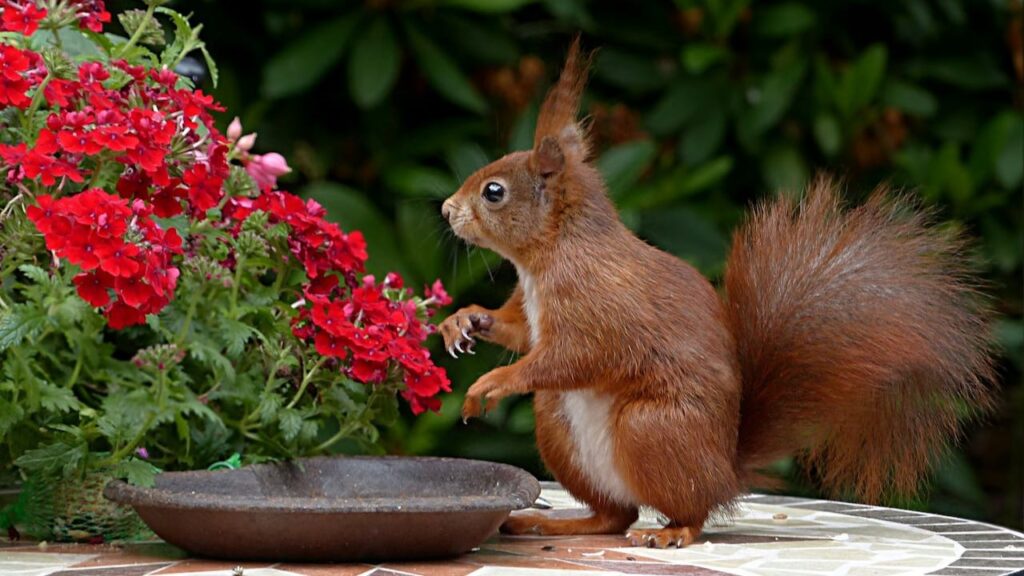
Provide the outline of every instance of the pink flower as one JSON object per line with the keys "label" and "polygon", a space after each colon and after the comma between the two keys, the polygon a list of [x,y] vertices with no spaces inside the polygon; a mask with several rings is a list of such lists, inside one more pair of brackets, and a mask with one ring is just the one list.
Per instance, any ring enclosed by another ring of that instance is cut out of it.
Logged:
{"label": "pink flower", "polygon": [[242,133],[242,126],[239,118],[236,116],[229,125],[226,132],[227,138],[231,141],[236,141],[241,137]]}
{"label": "pink flower", "polygon": [[135,452],[138,457],[142,459],[148,459],[149,455],[148,450],[144,447],[138,447]]}
{"label": "pink flower", "polygon": [[452,300],[445,290],[440,280],[436,279],[432,286],[426,286],[424,289],[424,295],[426,299],[425,304],[436,304],[440,306],[446,306],[451,304]]}
{"label": "pink flower", "polygon": [[251,150],[254,145],[256,140],[257,134],[254,132],[240,137],[237,141],[236,145],[237,149],[243,152],[247,152]]}
{"label": "pink flower", "polygon": [[276,187],[277,177],[292,172],[283,156],[277,153],[269,153],[262,155],[253,155],[246,167],[247,172],[257,183],[261,189],[268,190]]}

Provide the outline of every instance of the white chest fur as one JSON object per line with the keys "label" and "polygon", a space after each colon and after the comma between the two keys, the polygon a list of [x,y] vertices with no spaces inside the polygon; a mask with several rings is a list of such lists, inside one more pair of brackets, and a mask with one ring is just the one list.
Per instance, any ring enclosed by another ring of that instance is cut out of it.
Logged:
{"label": "white chest fur", "polygon": [[612,501],[626,505],[636,504],[636,500],[616,467],[611,427],[612,396],[584,389],[563,392],[561,398],[563,415],[568,423],[574,447],[574,462],[597,491]]}
{"label": "white chest fur", "polygon": [[526,317],[530,332],[530,340],[532,346],[538,344],[540,333],[540,313],[539,298],[537,293],[535,281],[531,275],[521,270],[518,270],[520,285],[523,291],[523,310]]}
{"label": "white chest fur", "polygon": [[[614,451],[611,432],[612,397],[584,389],[563,392],[561,398],[562,415],[568,425],[573,447],[573,461],[596,490],[610,500],[625,505],[634,505],[636,500],[615,466]],[[540,338],[540,322],[541,310],[535,280],[531,275],[520,269],[518,275],[523,294],[523,310],[529,326],[531,345],[536,345]]]}

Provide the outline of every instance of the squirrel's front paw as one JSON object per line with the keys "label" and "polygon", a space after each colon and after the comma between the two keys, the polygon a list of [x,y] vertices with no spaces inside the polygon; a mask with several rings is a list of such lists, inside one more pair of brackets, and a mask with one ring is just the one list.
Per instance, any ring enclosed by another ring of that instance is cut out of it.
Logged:
{"label": "squirrel's front paw", "polygon": [[464,401],[462,413],[464,422],[470,418],[479,417],[490,407],[496,406],[499,401],[508,395],[526,392],[518,389],[515,385],[516,379],[512,377],[511,367],[501,367],[495,369],[479,378],[467,391]]}
{"label": "squirrel's front paw", "polygon": [[494,321],[493,317],[478,307],[474,306],[464,308],[451,315],[440,324],[439,330],[444,340],[446,349],[451,356],[457,358],[457,352],[474,354],[473,347],[476,341],[474,337],[478,335],[485,336],[493,325]]}

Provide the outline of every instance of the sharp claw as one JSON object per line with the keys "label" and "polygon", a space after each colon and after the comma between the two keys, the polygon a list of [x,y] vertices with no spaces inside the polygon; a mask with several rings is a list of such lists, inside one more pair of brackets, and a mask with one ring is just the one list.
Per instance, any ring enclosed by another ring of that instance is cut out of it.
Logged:
{"label": "sharp claw", "polygon": [[682,549],[680,548],[684,548],[684,540],[682,537],[675,542],[676,547]]}
{"label": "sharp claw", "polygon": [[475,355],[476,353],[474,349],[474,346],[475,342],[471,342],[471,343],[467,345],[465,352],[471,355]]}
{"label": "sharp claw", "polygon": [[473,342],[476,340],[468,333],[467,329],[462,329],[461,333],[464,338],[465,339],[471,342]]}
{"label": "sharp claw", "polygon": [[454,345],[454,347],[459,353],[463,353],[465,352],[462,348],[462,342],[460,341],[456,341]]}
{"label": "sharp claw", "polygon": [[448,352],[452,357],[457,359],[458,357],[453,348],[451,347],[450,346],[447,350]]}

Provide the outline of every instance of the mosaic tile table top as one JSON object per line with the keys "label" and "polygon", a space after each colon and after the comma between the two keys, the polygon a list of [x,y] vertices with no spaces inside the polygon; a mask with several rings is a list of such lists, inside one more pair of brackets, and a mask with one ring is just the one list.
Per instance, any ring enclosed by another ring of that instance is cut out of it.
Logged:
{"label": "mosaic tile table top", "polygon": [[[231,576],[240,572],[246,576],[498,576],[725,575],[810,576],[814,575],[873,576],[919,575],[982,576],[1024,574],[1024,534],[987,524],[929,514],[844,503],[775,496],[752,495],[743,499],[733,517],[708,524],[700,541],[687,548],[662,550],[626,547],[623,537],[605,536],[571,537],[494,537],[478,549],[460,558],[442,562],[339,565],[232,563],[187,558],[183,552],[160,542],[123,545],[44,545],[21,542],[0,544],[0,576]],[[554,513],[567,515],[584,513],[584,509],[556,485],[545,485],[541,498],[554,508]],[[653,526],[659,523],[653,514],[643,514],[637,525]]]}

